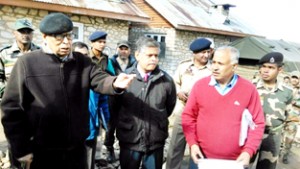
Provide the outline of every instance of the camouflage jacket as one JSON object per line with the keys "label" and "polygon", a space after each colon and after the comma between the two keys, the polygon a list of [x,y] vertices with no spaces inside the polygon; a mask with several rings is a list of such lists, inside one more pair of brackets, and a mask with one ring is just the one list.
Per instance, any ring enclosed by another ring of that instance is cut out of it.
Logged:
{"label": "camouflage jacket", "polygon": [[[7,46],[5,47],[0,50],[0,99],[2,98],[4,91],[7,79],[9,77],[13,67],[19,56],[23,55],[22,54],[16,42],[9,46]],[[40,49],[40,47],[32,43],[31,44],[30,52],[31,51],[39,49]]]}
{"label": "camouflage jacket", "polygon": [[282,125],[286,120],[287,116],[287,112],[291,110],[292,104],[293,94],[292,89],[289,88],[285,86],[281,83],[277,83],[276,87],[273,89],[267,89],[264,85],[264,81],[260,80],[256,83],[256,87],[260,96],[261,103],[263,107],[264,115],[265,113],[266,127],[268,127],[275,128]]}
{"label": "camouflage jacket", "polygon": [[[25,53],[21,53],[21,52],[16,42],[11,45],[6,47],[5,47],[0,50],[0,56],[4,64],[5,68],[5,73],[6,77],[9,77],[13,67],[19,56],[23,55]],[[30,51],[36,50],[41,48],[40,47],[32,43],[31,44]]]}
{"label": "camouflage jacket", "polygon": [[288,112],[287,122],[299,122],[300,120],[300,88],[298,87],[293,87],[293,96],[292,107],[291,111]]}

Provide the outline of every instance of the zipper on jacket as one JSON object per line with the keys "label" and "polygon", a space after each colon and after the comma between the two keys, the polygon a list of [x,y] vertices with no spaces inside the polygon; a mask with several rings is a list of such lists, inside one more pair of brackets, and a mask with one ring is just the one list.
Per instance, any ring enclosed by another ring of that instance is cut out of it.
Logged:
{"label": "zipper on jacket", "polygon": [[[71,120],[71,115],[69,111],[68,100],[67,90],[64,83],[64,66],[65,62],[61,62],[60,65],[60,74],[61,80],[60,78],[62,89],[63,87],[63,94],[66,99],[65,101],[65,105],[66,113],[68,113],[68,131],[71,129],[70,118]],[[68,141],[71,141],[71,132],[68,132],[68,136]]]}

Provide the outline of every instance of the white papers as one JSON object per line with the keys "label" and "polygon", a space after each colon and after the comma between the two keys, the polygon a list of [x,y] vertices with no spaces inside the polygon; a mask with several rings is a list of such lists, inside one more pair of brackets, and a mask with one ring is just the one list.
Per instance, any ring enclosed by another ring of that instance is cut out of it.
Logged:
{"label": "white papers", "polygon": [[213,159],[200,159],[198,164],[198,168],[201,169],[244,169],[243,165],[242,164],[237,162],[234,160],[229,160]]}
{"label": "white papers", "polygon": [[252,116],[248,109],[245,109],[243,112],[241,121],[241,125],[239,141],[239,146],[243,146],[245,143],[246,137],[247,139],[248,132],[248,128],[252,129],[253,130],[255,129],[256,125],[253,121],[252,118]]}

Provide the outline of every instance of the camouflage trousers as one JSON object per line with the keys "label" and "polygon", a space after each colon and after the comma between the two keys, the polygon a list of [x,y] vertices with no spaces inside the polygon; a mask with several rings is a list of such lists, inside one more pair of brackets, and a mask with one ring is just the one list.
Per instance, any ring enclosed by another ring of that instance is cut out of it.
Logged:
{"label": "camouflage trousers", "polygon": [[276,169],[277,161],[279,157],[280,152],[281,138],[282,137],[281,133],[282,129],[281,128],[275,131],[266,130],[259,150],[258,151],[258,158],[257,162],[256,169]]}
{"label": "camouflage trousers", "polygon": [[283,131],[282,144],[282,154],[287,156],[290,153],[293,141],[294,141],[295,136],[297,132],[297,130],[298,122],[287,122],[285,126]]}

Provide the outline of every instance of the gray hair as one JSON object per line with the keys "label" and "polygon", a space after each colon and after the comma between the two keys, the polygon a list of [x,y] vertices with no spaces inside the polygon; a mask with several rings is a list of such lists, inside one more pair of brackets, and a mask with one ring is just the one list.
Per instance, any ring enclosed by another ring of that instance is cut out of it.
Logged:
{"label": "gray hair", "polygon": [[159,50],[159,54],[160,52],[160,44],[155,40],[151,38],[147,37],[140,37],[136,43],[137,47],[137,52],[141,53],[141,51],[142,53],[144,49],[150,47],[158,48]]}
{"label": "gray hair", "polygon": [[226,52],[227,51],[230,53],[231,57],[231,64],[235,64],[238,63],[240,55],[240,54],[239,50],[234,47],[230,46],[220,46],[222,47],[218,47],[215,52],[220,51],[218,52],[222,51]]}

